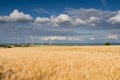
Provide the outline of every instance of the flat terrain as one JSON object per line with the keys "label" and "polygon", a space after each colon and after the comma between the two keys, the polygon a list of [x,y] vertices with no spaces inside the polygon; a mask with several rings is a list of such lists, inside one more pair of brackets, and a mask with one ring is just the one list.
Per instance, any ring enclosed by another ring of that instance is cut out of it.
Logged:
{"label": "flat terrain", "polygon": [[14,48],[0,48],[0,80],[120,80],[120,46],[41,46],[39,47],[27,47],[23,48],[18,47]]}

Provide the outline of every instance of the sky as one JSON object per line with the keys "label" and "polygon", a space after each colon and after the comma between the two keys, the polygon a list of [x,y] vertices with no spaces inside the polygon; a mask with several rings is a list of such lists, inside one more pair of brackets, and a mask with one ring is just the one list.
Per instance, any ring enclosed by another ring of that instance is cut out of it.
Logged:
{"label": "sky", "polygon": [[26,38],[29,43],[32,34],[35,43],[39,42],[43,39],[47,43],[50,39],[54,42],[59,43],[67,42],[80,43],[103,43],[107,41],[111,42],[112,43],[120,43],[120,1],[118,0],[0,0],[0,43],[16,43],[18,38],[19,38],[21,43],[25,41]]}

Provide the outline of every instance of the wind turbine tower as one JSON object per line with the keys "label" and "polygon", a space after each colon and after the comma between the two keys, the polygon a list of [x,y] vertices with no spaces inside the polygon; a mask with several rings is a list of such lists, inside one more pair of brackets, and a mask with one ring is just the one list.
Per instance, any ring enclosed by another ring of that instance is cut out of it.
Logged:
{"label": "wind turbine tower", "polygon": [[49,43],[50,46],[52,43],[50,38]]}
{"label": "wind turbine tower", "polygon": [[33,45],[33,36],[31,34],[31,45]]}
{"label": "wind turbine tower", "polygon": [[44,44],[44,42],[42,38],[42,47]]}

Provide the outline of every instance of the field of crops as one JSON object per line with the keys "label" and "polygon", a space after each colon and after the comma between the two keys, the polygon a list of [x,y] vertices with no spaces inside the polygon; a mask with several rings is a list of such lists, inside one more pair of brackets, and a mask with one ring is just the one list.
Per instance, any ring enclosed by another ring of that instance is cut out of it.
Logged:
{"label": "field of crops", "polygon": [[29,47],[21,48],[23,47],[7,48],[0,48],[0,80],[120,80],[120,46],[41,46],[39,47]]}

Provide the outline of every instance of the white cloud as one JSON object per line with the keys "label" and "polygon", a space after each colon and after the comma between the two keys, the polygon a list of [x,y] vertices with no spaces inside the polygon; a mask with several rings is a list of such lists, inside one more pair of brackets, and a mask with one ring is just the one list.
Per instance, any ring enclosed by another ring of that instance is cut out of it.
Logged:
{"label": "white cloud", "polygon": [[92,37],[88,38],[91,40],[96,40],[96,38]]}
{"label": "white cloud", "polygon": [[49,37],[45,37],[41,39],[46,40],[59,40],[63,41],[61,40],[72,41],[77,41],[81,40],[79,41],[83,40],[78,37],[72,37],[60,36],[51,36]]}
{"label": "white cloud", "polygon": [[82,40],[80,38],[76,37],[67,37],[67,40],[70,41],[77,41]]}
{"label": "white cloud", "polygon": [[8,22],[24,22],[31,21],[33,19],[29,14],[25,14],[22,12],[17,11],[19,10],[15,10],[8,16],[0,16],[0,21],[6,22],[10,21]]}
{"label": "white cloud", "polygon": [[119,39],[117,34],[111,34],[113,35],[108,35],[107,38],[109,39],[113,39],[115,40]]}
{"label": "white cloud", "polygon": [[70,16],[69,16],[66,14],[60,14],[60,15],[56,17],[57,16],[51,16],[51,24],[52,22],[54,26],[59,26],[59,23],[70,22],[71,20]]}
{"label": "white cloud", "polygon": [[84,24],[85,25],[95,26],[95,24],[97,21],[98,23],[100,19],[96,17],[92,16],[91,17],[85,20],[79,19],[81,18],[76,18],[76,19],[71,21],[73,21],[73,24],[78,25]]}
{"label": "white cloud", "polygon": [[[49,17],[43,18],[39,19],[41,20],[36,20],[35,18],[35,23],[38,23],[43,26],[45,25],[45,26],[49,25],[47,26],[58,27],[76,27],[74,26],[81,27],[92,27],[98,29],[110,29],[115,27],[110,24],[111,23],[117,23],[120,22],[119,16],[120,14],[120,10],[118,15],[117,12],[118,11],[105,11],[97,9],[70,9],[72,8],[65,10],[65,13],[64,14],[60,14],[57,16],[51,16],[48,18]],[[117,26],[117,24],[115,28],[119,27]],[[108,19],[109,19],[111,20],[108,21]],[[110,22],[109,24],[108,22],[109,22]],[[113,16],[115,17],[112,17]],[[107,22],[106,21],[107,19]],[[94,27],[95,26],[97,27]]]}
{"label": "white cloud", "polygon": [[92,16],[90,17],[88,17],[90,18],[85,20],[86,24],[90,25],[91,26],[96,26],[95,22],[96,23],[98,23],[100,19],[96,17]]}
{"label": "white cloud", "polygon": [[44,40],[66,40],[66,37],[58,36],[50,36],[52,37],[47,37],[41,38]]}
{"label": "white cloud", "polygon": [[108,19],[107,22],[111,22],[109,23],[114,24],[120,23],[120,11],[118,11],[117,15],[114,16]]}
{"label": "white cloud", "polygon": [[57,27],[61,25],[65,26],[64,25],[66,24],[71,26],[80,25],[86,25],[95,26],[95,22],[99,22],[99,18],[92,16],[87,19],[83,20],[79,18],[73,18],[70,16],[66,14],[61,14],[57,16],[52,16],[49,18],[45,18],[37,17],[34,22],[34,23],[38,25],[38,24],[41,25],[45,25],[49,23],[49,26],[51,24],[53,26]]}
{"label": "white cloud", "polygon": [[[58,26],[63,23],[69,23],[66,25],[70,26],[68,25],[72,26],[81,25],[96,26],[97,25],[95,24],[100,22],[100,18],[98,17],[102,16],[98,13],[101,11],[94,9],[83,9],[77,10],[73,9],[75,10],[70,9],[67,14],[60,14],[60,15],[56,17],[52,16],[51,18],[51,22],[55,25],[53,26]],[[101,16],[95,16],[99,14]],[[90,16],[87,15],[91,14],[90,15]]]}
{"label": "white cloud", "polygon": [[73,23],[73,24],[78,25],[82,24],[86,24],[87,23],[79,18],[76,18]]}
{"label": "white cloud", "polygon": [[[119,26],[120,25],[115,25],[115,28],[114,25],[110,25],[113,24],[120,23],[120,11],[116,12],[118,11],[104,11],[96,9],[69,9],[67,10],[66,10],[64,14],[62,13],[57,16],[53,16],[53,15],[49,17],[43,17],[43,18],[38,16],[38,17],[35,18],[33,24],[39,26],[44,26],[59,27],[76,27],[74,26],[81,27],[86,27],[97,26],[92,28],[105,29],[118,28]],[[5,22],[29,22],[33,20],[32,16],[28,14],[26,14],[17,10],[14,10],[10,15],[6,16],[0,16],[0,23]],[[107,23],[108,22],[110,23]]]}
{"label": "white cloud", "polygon": [[91,19],[92,20],[96,19],[96,18],[102,21],[104,21],[106,19],[110,18],[110,17],[115,15],[116,13],[116,11],[109,11],[103,10],[105,11],[98,9],[91,9],[93,8],[87,9],[82,8],[78,9],[69,8],[65,10],[66,14],[67,14],[73,18],[79,18],[83,20]]}
{"label": "white cloud", "polygon": [[51,16],[50,18],[44,17],[45,18],[38,17],[34,20],[34,24],[39,25],[49,25],[57,27],[58,26],[63,23],[68,22],[72,21],[71,20],[70,16],[69,16],[65,14],[61,14],[57,16]]}
{"label": "white cloud", "polygon": [[87,23],[98,22],[100,19],[96,17],[92,16],[87,20],[86,21]]}
{"label": "white cloud", "polygon": [[3,22],[10,21],[10,20],[9,16],[0,16],[0,22]]}
{"label": "white cloud", "polygon": [[50,19],[48,18],[44,18],[38,17],[34,20],[34,24],[37,25],[41,25],[46,23],[47,25],[49,23]]}
{"label": "white cloud", "polygon": [[34,24],[39,25],[49,25],[57,27],[61,24],[65,23],[66,22],[71,22],[71,20],[70,16],[69,16],[66,14],[61,14],[57,16],[51,16],[50,18],[44,17],[45,18],[38,17],[34,20]]}
{"label": "white cloud", "polygon": [[70,17],[68,15],[64,14],[61,14],[55,18],[53,16],[52,19],[54,19],[55,22],[60,23],[58,22],[70,21]]}
{"label": "white cloud", "polygon": [[66,37],[58,37],[58,40],[66,40]]}

